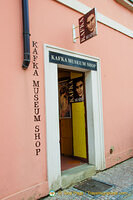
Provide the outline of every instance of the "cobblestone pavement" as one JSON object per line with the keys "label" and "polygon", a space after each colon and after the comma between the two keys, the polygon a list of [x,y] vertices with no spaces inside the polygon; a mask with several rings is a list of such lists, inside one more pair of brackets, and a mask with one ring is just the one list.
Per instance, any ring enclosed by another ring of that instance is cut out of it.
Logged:
{"label": "cobblestone pavement", "polygon": [[94,199],[99,200],[133,200],[133,158],[132,158],[128,160],[111,168],[98,173],[94,176],[92,178],[98,181],[99,181],[112,185],[112,187],[104,192],[105,193],[97,194],[95,192],[93,196],[92,193],[86,193],[76,189],[73,187],[69,187],[68,189],[61,191],[61,190],[57,192],[56,193],[54,197],[50,197],[50,196],[40,199],[43,200],[90,200]]}

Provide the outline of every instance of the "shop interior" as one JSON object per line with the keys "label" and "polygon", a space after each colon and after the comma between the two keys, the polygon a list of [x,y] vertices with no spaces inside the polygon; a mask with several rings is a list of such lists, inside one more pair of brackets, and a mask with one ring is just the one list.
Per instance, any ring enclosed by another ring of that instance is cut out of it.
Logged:
{"label": "shop interior", "polygon": [[83,164],[88,162],[87,136],[86,121],[85,88],[84,73],[82,72],[67,70],[66,69],[58,68],[58,83],[59,105],[59,118],[60,136],[60,140],[61,162],[61,170],[63,171]]}

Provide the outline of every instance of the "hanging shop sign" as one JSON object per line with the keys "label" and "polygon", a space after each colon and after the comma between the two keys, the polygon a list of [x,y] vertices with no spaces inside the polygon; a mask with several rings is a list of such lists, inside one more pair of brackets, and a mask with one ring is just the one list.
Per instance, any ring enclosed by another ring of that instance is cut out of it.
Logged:
{"label": "hanging shop sign", "polygon": [[71,66],[77,67],[90,70],[95,70],[96,72],[97,68],[97,62],[96,62],[89,60],[79,58],[71,56],[65,55],[66,54],[62,54],[55,52],[49,51],[49,62],[53,63],[66,65]]}
{"label": "hanging shop sign", "polygon": [[91,38],[97,35],[97,21],[96,12],[96,8],[94,8],[91,10],[86,14],[79,19],[79,31],[80,39],[80,43],[82,43]]}

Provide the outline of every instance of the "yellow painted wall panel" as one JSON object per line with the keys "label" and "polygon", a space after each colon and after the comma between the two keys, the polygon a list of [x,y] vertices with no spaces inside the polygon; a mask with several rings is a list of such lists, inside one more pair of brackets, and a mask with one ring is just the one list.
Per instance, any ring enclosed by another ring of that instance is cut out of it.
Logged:
{"label": "yellow painted wall panel", "polygon": [[84,102],[79,102],[77,103],[73,103],[72,106],[72,117],[73,123],[72,121],[73,125],[73,148],[74,156],[75,156],[83,158],[87,158],[86,149],[86,140],[85,123],[85,111]]}

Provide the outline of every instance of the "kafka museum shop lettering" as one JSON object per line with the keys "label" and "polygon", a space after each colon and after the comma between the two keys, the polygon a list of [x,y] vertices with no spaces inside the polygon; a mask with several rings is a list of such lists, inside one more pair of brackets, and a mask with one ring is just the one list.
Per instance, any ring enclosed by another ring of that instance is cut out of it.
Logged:
{"label": "kafka museum shop lettering", "polygon": [[92,60],[87,60],[75,57],[62,54],[55,52],[53,52],[49,51],[49,62],[54,63],[66,65],[71,66],[78,67],[83,69],[94,70],[96,71],[97,69],[97,62],[91,61]]}
{"label": "kafka museum shop lettering", "polygon": [[40,122],[41,118],[40,113],[39,96],[39,89],[40,85],[39,76],[38,68],[39,70],[38,61],[38,43],[34,41],[32,42],[33,52],[33,78],[34,76],[33,83],[34,99],[34,139],[35,151],[35,155],[38,156],[41,151],[41,145],[40,128]]}

